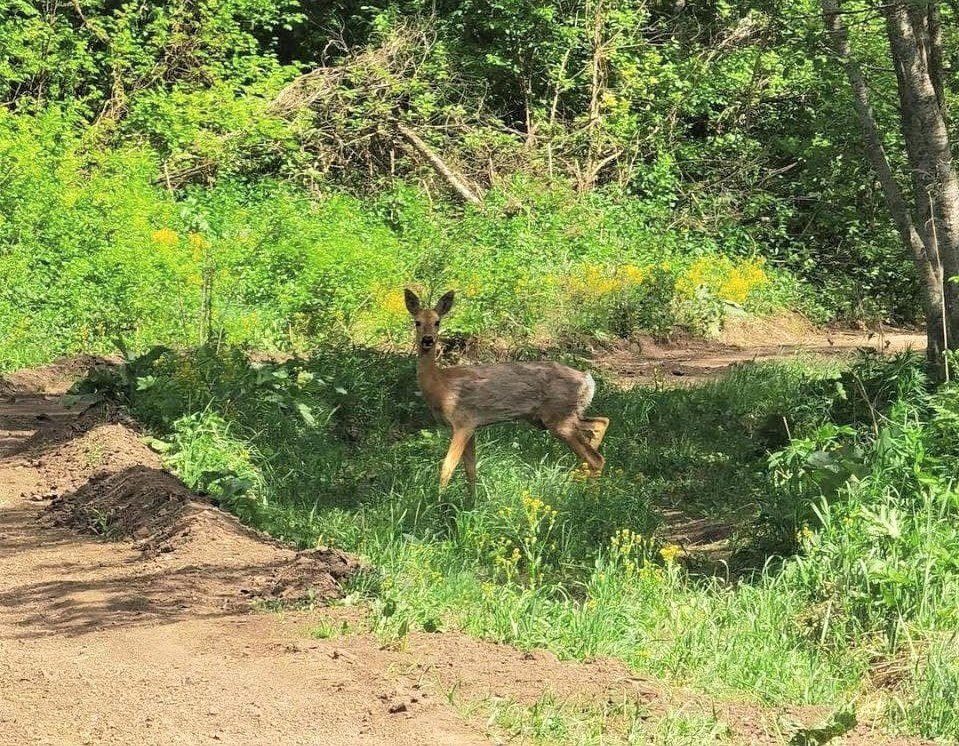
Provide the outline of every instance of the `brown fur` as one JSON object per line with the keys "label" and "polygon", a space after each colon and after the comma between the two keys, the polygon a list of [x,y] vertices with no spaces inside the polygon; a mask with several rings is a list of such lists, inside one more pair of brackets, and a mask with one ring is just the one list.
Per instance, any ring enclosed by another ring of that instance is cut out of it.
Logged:
{"label": "brown fur", "polygon": [[604,417],[585,417],[584,413],[593,396],[595,384],[591,376],[556,362],[505,363],[493,365],[440,368],[435,360],[441,319],[453,306],[453,292],[445,294],[434,309],[423,308],[416,294],[406,290],[406,305],[416,324],[416,346],[418,354],[418,381],[425,400],[433,412],[452,426],[453,436],[441,473],[441,486],[446,486],[462,457],[470,488],[475,486],[475,429],[498,422],[524,420],[546,429],[569,446],[594,474],[601,472],[605,461],[598,450],[610,421]]}

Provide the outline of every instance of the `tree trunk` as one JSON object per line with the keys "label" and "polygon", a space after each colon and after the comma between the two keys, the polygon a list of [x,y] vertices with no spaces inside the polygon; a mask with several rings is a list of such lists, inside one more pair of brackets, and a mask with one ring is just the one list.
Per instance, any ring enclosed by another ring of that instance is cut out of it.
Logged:
{"label": "tree trunk", "polygon": [[930,300],[938,301],[941,332],[939,345],[929,349],[930,361],[945,374],[942,351],[957,348],[959,341],[959,286],[947,280],[959,275],[959,179],[953,162],[950,139],[944,113],[941,74],[936,67],[942,58],[940,33],[930,33],[938,24],[937,2],[931,1],[924,7],[901,1],[883,6],[892,56],[899,71],[898,82],[909,111],[903,115],[903,135],[917,152],[918,162],[912,166],[920,175],[915,201],[923,221],[921,233],[929,255],[937,266],[941,284],[939,297]]}
{"label": "tree trunk", "polygon": [[928,340],[927,355],[936,378],[947,377],[945,350],[959,348],[959,286],[947,280],[959,274],[959,182],[953,162],[945,116],[945,106],[942,88],[942,41],[937,0],[931,0],[924,6],[901,0],[893,0],[882,7],[897,82],[900,104],[900,122],[912,175],[914,214],[896,182],[882,143],[882,137],[868,98],[867,87],[860,68],[851,55],[847,32],[840,22],[839,0],[820,0],[830,45],[841,61],[852,89],[854,105],[861,125],[867,155],[880,181],[887,206],[897,226],[903,243],[913,256],[923,288]]}

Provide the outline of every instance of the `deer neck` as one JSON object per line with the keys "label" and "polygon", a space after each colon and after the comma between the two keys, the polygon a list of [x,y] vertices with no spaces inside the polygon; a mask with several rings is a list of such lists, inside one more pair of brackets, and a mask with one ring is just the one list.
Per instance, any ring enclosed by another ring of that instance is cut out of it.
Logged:
{"label": "deer neck", "polygon": [[437,362],[437,349],[426,352],[420,351],[417,366],[417,377],[420,388],[427,402],[431,407],[440,409],[444,391],[444,382],[441,369]]}

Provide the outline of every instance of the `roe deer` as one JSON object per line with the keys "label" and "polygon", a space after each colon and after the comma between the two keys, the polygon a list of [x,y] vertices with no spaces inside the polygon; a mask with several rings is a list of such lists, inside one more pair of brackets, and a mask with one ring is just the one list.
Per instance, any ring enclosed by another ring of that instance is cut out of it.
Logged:
{"label": "roe deer", "polygon": [[405,292],[406,307],[415,320],[418,359],[417,376],[420,389],[431,410],[452,427],[452,440],[442,467],[440,482],[442,487],[446,487],[461,457],[471,491],[475,488],[476,472],[474,431],[479,427],[500,422],[524,420],[549,431],[568,446],[595,475],[602,471],[604,459],[598,450],[609,424],[608,418],[583,416],[595,393],[595,383],[591,375],[554,362],[521,362],[474,366],[439,367],[436,360],[438,336],[441,319],[451,310],[454,298],[452,290],[443,295],[434,309],[423,308],[416,294],[407,288]]}

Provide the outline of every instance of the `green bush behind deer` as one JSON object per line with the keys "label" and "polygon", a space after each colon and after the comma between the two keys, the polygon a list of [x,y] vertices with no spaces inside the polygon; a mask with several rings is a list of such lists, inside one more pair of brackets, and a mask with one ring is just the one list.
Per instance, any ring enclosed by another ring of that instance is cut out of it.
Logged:
{"label": "green bush behind deer", "polygon": [[659,229],[662,214],[606,193],[581,196],[556,185],[551,188],[519,179],[490,194],[484,207],[461,210],[432,205],[425,193],[400,184],[378,197],[357,198],[340,193],[313,195],[290,183],[265,178],[252,183],[224,178],[214,187],[194,187],[176,196],[157,181],[158,159],[146,145],[94,151],[69,114],[52,109],[33,118],[0,112],[0,155],[8,169],[0,185],[0,328],[0,368],[20,367],[72,351],[109,351],[119,335],[135,350],[155,344],[179,345],[228,341],[268,349],[304,349],[328,337],[368,344],[408,344],[402,286],[411,282],[428,293],[441,286],[456,288],[465,305],[450,331],[515,342],[575,336],[626,337],[639,331],[665,335],[678,325],[697,335],[714,332],[732,306],[765,313],[799,304],[804,294],[797,281],[753,256],[724,252],[711,236]]}

